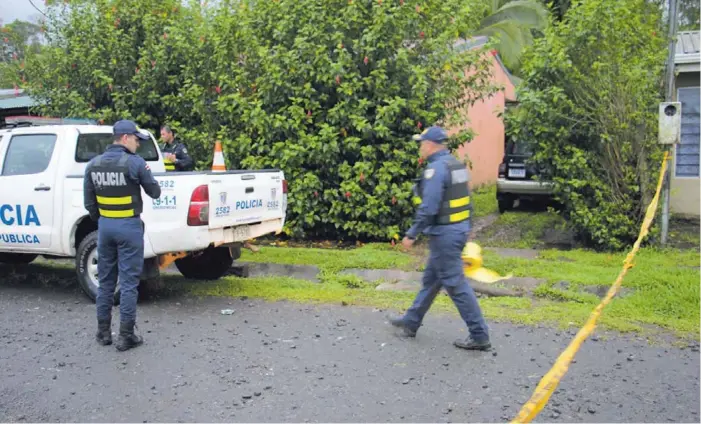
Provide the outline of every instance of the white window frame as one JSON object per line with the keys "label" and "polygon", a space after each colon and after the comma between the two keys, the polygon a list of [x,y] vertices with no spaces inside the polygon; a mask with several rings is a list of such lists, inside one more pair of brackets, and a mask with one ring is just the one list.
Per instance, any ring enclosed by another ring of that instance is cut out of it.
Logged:
{"label": "white window frame", "polygon": [[[684,175],[680,175],[677,173],[677,169],[678,160],[677,155],[678,149],[678,145],[674,145],[674,178],[679,179],[697,179],[701,178],[701,144],[699,151],[699,175],[695,176]],[[680,87],[676,89],[676,101],[680,101],[680,97],[679,94],[680,90],[684,90],[691,89],[700,90],[701,87],[697,86],[692,86],[690,87]]]}

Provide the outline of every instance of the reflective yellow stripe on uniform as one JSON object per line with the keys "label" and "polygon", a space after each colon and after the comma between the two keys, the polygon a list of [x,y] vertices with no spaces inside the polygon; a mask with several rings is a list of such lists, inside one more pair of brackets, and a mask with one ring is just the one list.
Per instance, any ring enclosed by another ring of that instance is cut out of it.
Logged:
{"label": "reflective yellow stripe on uniform", "polygon": [[449,221],[452,222],[460,222],[469,218],[470,216],[470,212],[471,211],[468,210],[457,213],[451,214],[449,217]]}
{"label": "reflective yellow stripe on uniform", "polygon": [[165,170],[168,171],[175,171],[175,164],[171,161],[168,159],[164,159]]}
{"label": "reflective yellow stripe on uniform", "polygon": [[452,200],[449,201],[449,207],[452,208],[456,208],[468,205],[470,203],[470,199],[469,195],[464,197]]}
{"label": "reflective yellow stripe on uniform", "polygon": [[111,205],[129,205],[132,201],[132,196],[115,197],[96,196],[98,204]]}
{"label": "reflective yellow stripe on uniform", "polygon": [[126,218],[135,216],[134,209],[124,210],[107,210],[99,208],[99,212],[101,216],[108,218]]}

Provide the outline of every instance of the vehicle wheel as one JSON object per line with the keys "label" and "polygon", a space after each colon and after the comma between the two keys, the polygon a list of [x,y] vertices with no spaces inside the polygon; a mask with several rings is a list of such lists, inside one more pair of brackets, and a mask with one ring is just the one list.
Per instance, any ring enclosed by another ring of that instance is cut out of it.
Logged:
{"label": "vehicle wheel", "polygon": [[34,254],[10,253],[0,253],[0,263],[13,264],[28,264],[36,259],[38,255]]}
{"label": "vehicle wheel", "polygon": [[[98,270],[97,266],[98,262],[97,243],[97,231],[93,231],[84,238],[79,246],[76,257],[76,269],[78,281],[81,288],[91,300],[96,301],[97,293],[99,285]],[[120,285],[118,280],[114,295],[114,305],[118,305],[120,300]]]}
{"label": "vehicle wheel", "polygon": [[232,253],[228,247],[219,247],[217,248],[208,248],[198,255],[194,256],[189,256],[176,260],[175,264],[177,268],[183,276],[190,279],[209,280],[216,280],[225,274],[232,266],[234,259]]}
{"label": "vehicle wheel", "polygon": [[514,199],[510,197],[504,197],[502,198],[498,198],[498,209],[500,213],[503,213],[512,209],[514,203]]}

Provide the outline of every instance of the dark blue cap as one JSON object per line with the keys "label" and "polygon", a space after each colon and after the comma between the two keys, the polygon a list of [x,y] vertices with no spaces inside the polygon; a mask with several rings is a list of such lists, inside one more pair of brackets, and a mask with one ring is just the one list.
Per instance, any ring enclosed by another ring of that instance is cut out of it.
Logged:
{"label": "dark blue cap", "polygon": [[442,142],[448,139],[448,135],[444,129],[438,126],[433,126],[426,129],[420,134],[414,135],[412,138],[417,141],[430,141],[442,144]]}
{"label": "dark blue cap", "polygon": [[148,136],[140,132],[138,128],[134,122],[129,120],[121,120],[116,122],[113,126],[113,135],[127,135],[131,134],[136,135],[139,139],[144,140],[148,140],[149,138]]}

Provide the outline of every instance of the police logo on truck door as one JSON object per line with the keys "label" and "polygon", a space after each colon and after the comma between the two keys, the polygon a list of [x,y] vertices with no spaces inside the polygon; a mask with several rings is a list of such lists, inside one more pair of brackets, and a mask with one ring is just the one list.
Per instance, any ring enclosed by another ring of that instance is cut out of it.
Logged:
{"label": "police logo on truck door", "polygon": [[276,200],[277,196],[277,188],[273,187],[272,189],[271,187],[271,198],[267,203],[267,209],[270,210],[274,210],[279,209],[280,205],[280,201]]}
{"label": "police logo on truck door", "polygon": [[226,206],[227,200],[227,192],[223,191],[225,192],[220,192],[219,197],[221,206],[215,208],[215,216],[218,217],[228,216],[229,215],[231,211],[231,207],[230,206]]}

